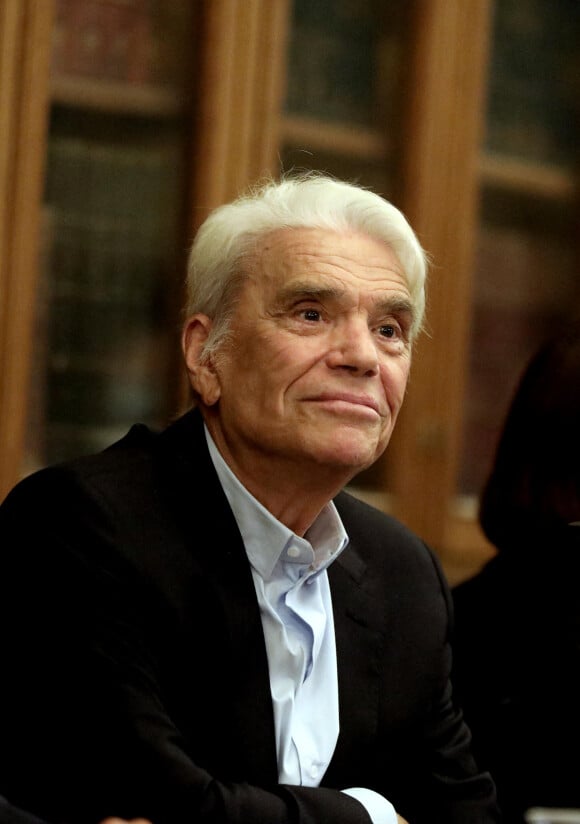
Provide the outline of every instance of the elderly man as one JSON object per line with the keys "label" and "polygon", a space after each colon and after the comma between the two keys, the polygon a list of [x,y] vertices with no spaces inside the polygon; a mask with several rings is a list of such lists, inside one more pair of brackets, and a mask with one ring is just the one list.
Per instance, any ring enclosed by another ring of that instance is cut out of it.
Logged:
{"label": "elderly man", "polygon": [[0,654],[4,669],[0,689],[0,791],[52,821],[95,822],[108,816],[145,817],[158,824],[210,822],[245,824],[393,824],[487,824],[498,820],[492,780],[477,769],[469,750],[470,737],[450,688],[450,596],[440,569],[430,550],[400,523],[342,491],[353,476],[373,463],[387,447],[406,391],[412,347],[424,314],[425,255],[403,215],[372,192],[316,174],[270,183],[215,211],[201,228],[191,251],[183,348],[194,399],[194,408],[159,434],[139,424],[106,452],[38,472],[17,486],[0,509]]}

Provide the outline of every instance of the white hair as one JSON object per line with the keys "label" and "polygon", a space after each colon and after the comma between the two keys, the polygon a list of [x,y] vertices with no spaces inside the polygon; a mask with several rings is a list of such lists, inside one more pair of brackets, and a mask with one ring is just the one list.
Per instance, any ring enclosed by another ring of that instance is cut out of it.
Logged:
{"label": "white hair", "polygon": [[427,270],[427,257],[406,218],[395,206],[370,190],[317,173],[309,172],[298,176],[286,177],[278,181],[271,180],[254,187],[235,200],[214,210],[200,227],[191,249],[188,263],[186,314],[203,313],[215,321],[212,334],[206,345],[206,353],[214,351],[226,335],[235,298],[244,277],[242,260],[254,247],[257,240],[273,231],[286,228],[318,228],[342,233],[351,231],[360,232],[386,243],[395,254],[403,270],[413,303],[414,315],[411,338],[415,337],[422,327],[425,307],[425,290]]}

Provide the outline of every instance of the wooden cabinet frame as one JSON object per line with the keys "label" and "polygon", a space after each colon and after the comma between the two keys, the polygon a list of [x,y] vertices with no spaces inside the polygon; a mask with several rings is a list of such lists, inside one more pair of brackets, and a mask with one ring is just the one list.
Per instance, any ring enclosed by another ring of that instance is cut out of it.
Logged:
{"label": "wooden cabinet frame", "polygon": [[0,500],[19,476],[25,440],[29,390],[30,364],[35,352],[34,329],[35,297],[38,280],[41,210],[45,157],[45,144],[48,104],[48,83],[53,5],[51,0],[0,0],[0,400]]}
{"label": "wooden cabinet frame", "polygon": [[436,549],[449,569],[469,553],[482,561],[490,552],[472,517],[462,518],[456,508],[456,487],[462,444],[464,399],[468,358],[471,287],[478,219],[479,174],[492,10],[491,0],[421,0],[416,5],[412,44],[409,106],[401,145],[405,147],[400,204],[432,258],[427,307],[427,334],[417,343],[408,394],[391,446],[394,471],[394,511]]}
{"label": "wooden cabinet frame", "polygon": [[250,183],[266,176],[277,174],[280,124],[285,82],[286,46],[292,0],[206,0],[202,5],[200,70],[197,93],[198,97],[193,168],[192,199],[194,206],[191,222],[193,232],[212,209],[236,196]]}

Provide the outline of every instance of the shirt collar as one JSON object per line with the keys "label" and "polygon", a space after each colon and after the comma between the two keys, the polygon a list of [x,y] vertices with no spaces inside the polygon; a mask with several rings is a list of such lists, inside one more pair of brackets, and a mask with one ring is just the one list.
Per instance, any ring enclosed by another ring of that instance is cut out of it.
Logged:
{"label": "shirt collar", "polygon": [[204,424],[209,453],[239,528],[250,563],[263,579],[270,580],[278,561],[310,566],[313,575],[327,568],[345,548],[349,539],[334,503],[330,501],[321,511],[303,538],[297,535],[273,516],[242,484],[224,460],[208,430]]}

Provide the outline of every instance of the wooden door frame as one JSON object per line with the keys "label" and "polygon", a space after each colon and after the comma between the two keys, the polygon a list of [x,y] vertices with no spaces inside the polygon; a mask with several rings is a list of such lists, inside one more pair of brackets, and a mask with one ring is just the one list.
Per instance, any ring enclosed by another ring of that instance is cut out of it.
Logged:
{"label": "wooden door frame", "polygon": [[193,233],[212,209],[234,198],[249,185],[265,177],[276,176],[279,170],[278,155],[285,79],[287,39],[290,19],[290,0],[203,0],[201,12],[200,58],[196,92],[198,101],[194,135],[195,155],[192,165],[192,204],[191,227]]}
{"label": "wooden door frame", "polygon": [[49,102],[49,72],[52,24],[54,9],[52,0],[2,0],[0,7],[0,452],[0,501],[18,478],[25,446],[31,361],[34,356],[34,322],[40,246],[41,206],[44,177],[45,149]]}
{"label": "wooden door frame", "polygon": [[390,467],[395,476],[390,478],[395,514],[432,545],[445,562],[452,564],[454,553],[471,552],[490,554],[473,516],[463,519],[456,509],[457,479],[462,449],[466,378],[468,368],[470,312],[478,215],[479,174],[491,30],[492,0],[422,0],[416,3],[411,44],[408,104],[400,143],[403,148],[402,182],[399,202],[432,259],[427,301],[427,331],[417,343],[407,398],[392,441]]}

